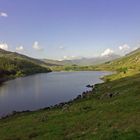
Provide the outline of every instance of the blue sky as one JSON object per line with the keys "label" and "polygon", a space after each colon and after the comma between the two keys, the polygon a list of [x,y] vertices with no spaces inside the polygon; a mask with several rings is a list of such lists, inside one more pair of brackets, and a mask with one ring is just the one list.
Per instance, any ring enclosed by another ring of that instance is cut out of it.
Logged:
{"label": "blue sky", "polygon": [[29,55],[33,57],[41,58],[64,59],[62,58],[69,59],[79,57],[81,56],[86,57],[91,57],[113,53],[123,54],[135,48],[139,45],[140,41],[140,0],[0,0],[0,48],[4,48],[13,51],[17,51]]}

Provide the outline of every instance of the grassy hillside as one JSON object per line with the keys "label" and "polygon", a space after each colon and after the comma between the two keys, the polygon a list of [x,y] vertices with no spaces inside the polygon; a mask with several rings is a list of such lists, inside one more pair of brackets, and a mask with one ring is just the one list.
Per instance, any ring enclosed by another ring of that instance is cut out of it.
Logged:
{"label": "grassy hillside", "polygon": [[41,60],[29,57],[25,55],[14,52],[7,51],[0,49],[0,57],[4,57],[3,56],[5,57],[14,59],[14,58],[26,60],[39,65],[42,66],[47,67],[45,66],[49,67],[47,66],[53,66],[53,64],[52,64],[48,62],[48,63]]}
{"label": "grassy hillside", "polygon": [[65,64],[61,61],[49,59],[42,59],[42,61],[48,64],[50,64],[50,66],[63,66]]}
{"label": "grassy hillside", "polygon": [[113,61],[107,62],[99,66],[99,68],[113,70],[118,70],[125,67],[126,68],[129,70],[130,70],[134,71],[132,70],[139,72],[140,70],[140,49],[139,49],[135,50],[136,51],[130,53],[123,57],[119,59],[117,59]]}
{"label": "grassy hillside", "polygon": [[[139,73],[140,69],[140,49],[138,49],[134,51],[129,54],[128,54],[125,56],[117,59],[113,61],[108,61],[102,64],[98,65],[81,66],[77,65],[71,65],[57,66],[53,66],[50,68],[54,71],[82,71],[89,70],[87,71],[98,70],[107,70],[116,71],[121,74],[120,77],[126,76],[134,73]],[[123,74],[124,72],[125,74],[125,75]]]}
{"label": "grassy hillside", "polygon": [[64,64],[71,65],[69,64],[73,65],[84,66],[95,65],[99,64],[98,65],[108,61],[111,61],[115,59],[120,58],[120,56],[115,54],[111,54],[113,55],[104,56],[100,57],[101,56],[96,57],[88,58],[75,59],[71,60],[64,60],[62,61]]}
{"label": "grassy hillside", "polygon": [[47,65],[43,63],[39,63],[39,60],[38,60],[31,58],[30,58],[26,56],[15,53],[10,52],[6,51],[0,49],[0,82],[4,81],[4,80],[16,77],[28,75],[38,73],[44,72],[48,72],[51,70],[45,66]]}
{"label": "grassy hillside", "polygon": [[134,76],[132,75],[140,73],[140,49],[139,49],[135,50],[136,51],[129,53],[131,54],[128,54],[122,58],[112,61],[104,63],[104,64],[98,66],[94,66],[93,69],[100,70],[108,70],[115,71],[113,70],[117,71],[117,75],[115,75],[111,76],[111,79],[109,80],[114,80],[120,78],[126,77],[129,76]]}
{"label": "grassy hillside", "polygon": [[85,66],[71,65],[65,65],[61,66],[52,66],[50,67],[52,71],[88,71],[86,70],[90,71],[93,71],[94,67],[95,66]]}
{"label": "grassy hillside", "polygon": [[8,118],[0,120],[0,132],[1,140],[28,140],[32,139],[37,140],[96,140],[140,140],[140,72],[139,68],[140,68],[139,62],[140,54],[138,50],[135,54],[129,55],[121,59],[98,66],[94,67],[94,69],[117,70],[118,73],[108,77],[106,82],[101,84],[97,84],[93,90],[87,94],[84,94],[81,98],[62,106],[51,108],[46,109],[38,111],[26,113],[16,114]]}
{"label": "grassy hillside", "polygon": [[117,58],[120,58],[120,56],[115,54],[111,54],[113,55],[104,56],[100,57],[99,55],[99,57],[95,57],[89,58],[83,57],[75,59],[69,60],[64,60],[60,61],[56,60],[44,59],[43,61],[47,63],[55,64],[57,66],[73,66],[71,65],[84,66],[95,65],[104,63],[105,62],[113,60]]}
{"label": "grassy hillside", "polygon": [[118,55],[112,54],[114,55],[106,56],[99,57],[87,58],[82,58],[70,60],[64,60],[60,61],[52,60],[44,59],[43,61],[48,63],[55,64],[50,67],[53,71],[78,71],[93,70],[94,66],[93,68],[93,65],[97,65],[110,61],[121,57]]}

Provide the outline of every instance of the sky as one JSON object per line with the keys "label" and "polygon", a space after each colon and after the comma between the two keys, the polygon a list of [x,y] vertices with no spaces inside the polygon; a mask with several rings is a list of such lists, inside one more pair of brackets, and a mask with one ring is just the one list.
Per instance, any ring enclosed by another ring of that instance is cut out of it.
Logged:
{"label": "sky", "polygon": [[113,53],[122,55],[127,53],[139,47],[140,41],[140,0],[0,0],[0,47],[7,50],[14,51],[31,56],[31,57],[40,58],[59,59],[57,60],[66,59],[73,59],[83,57],[90,57],[103,56],[108,55]]}

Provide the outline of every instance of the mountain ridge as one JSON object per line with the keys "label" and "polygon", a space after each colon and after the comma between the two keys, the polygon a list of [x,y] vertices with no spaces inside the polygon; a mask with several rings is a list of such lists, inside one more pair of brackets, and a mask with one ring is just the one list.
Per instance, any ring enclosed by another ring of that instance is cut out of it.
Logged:
{"label": "mountain ridge", "polygon": [[47,59],[43,59],[44,62],[49,63],[53,63],[57,65],[61,65],[59,66],[64,65],[77,65],[82,66],[95,65],[103,63],[109,61],[120,58],[120,56],[115,54],[111,54],[113,55],[103,56],[89,58],[83,57],[78,59],[74,59],[70,60],[71,59],[65,60],[60,60],[62,61]]}
{"label": "mountain ridge", "polygon": [[20,113],[14,112],[12,116],[8,116],[0,120],[0,131],[1,139],[5,140],[8,139],[12,140],[16,138],[17,139],[30,139],[32,138],[36,140],[41,139],[48,139],[48,138],[56,140],[58,139],[80,139],[111,140],[140,140],[140,119],[139,115],[140,103],[140,67],[140,52],[137,51],[131,55],[125,56],[116,60],[111,61],[97,66],[94,66],[92,70],[100,70],[117,71],[112,75],[104,77],[105,82],[100,84],[96,84],[92,90],[79,95],[76,99],[57,105],[31,112],[27,111],[27,112],[24,111]]}
{"label": "mountain ridge", "polygon": [[21,54],[19,54],[15,52],[13,52],[7,51],[0,49],[0,83],[6,80],[11,79],[18,77],[29,75],[33,74],[38,73],[50,72],[51,71],[50,68],[47,67],[47,64],[39,60],[32,58],[29,57]]}
{"label": "mountain ridge", "polygon": [[17,58],[17,57],[21,59],[25,59],[34,63],[38,64],[42,66],[50,66],[53,64],[47,63],[46,63],[43,61],[39,59],[30,57],[26,55],[15,52],[8,51],[1,49],[0,50],[0,57],[3,56],[15,58]]}

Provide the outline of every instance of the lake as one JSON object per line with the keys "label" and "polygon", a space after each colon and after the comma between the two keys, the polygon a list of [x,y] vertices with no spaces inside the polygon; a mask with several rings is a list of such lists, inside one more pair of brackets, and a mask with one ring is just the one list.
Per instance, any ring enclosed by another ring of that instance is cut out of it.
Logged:
{"label": "lake", "polygon": [[86,72],[54,72],[43,74],[38,74],[26,77],[20,78],[19,78],[5,82],[0,88],[0,116],[3,116],[8,114],[12,112],[13,111],[34,110],[38,109],[57,104],[61,102],[69,101],[70,100],[76,97],[77,95],[82,94],[83,91],[90,90],[85,86],[92,83],[92,85],[103,82],[100,78],[106,75],[111,74],[111,72],[93,71],[88,71]]}

